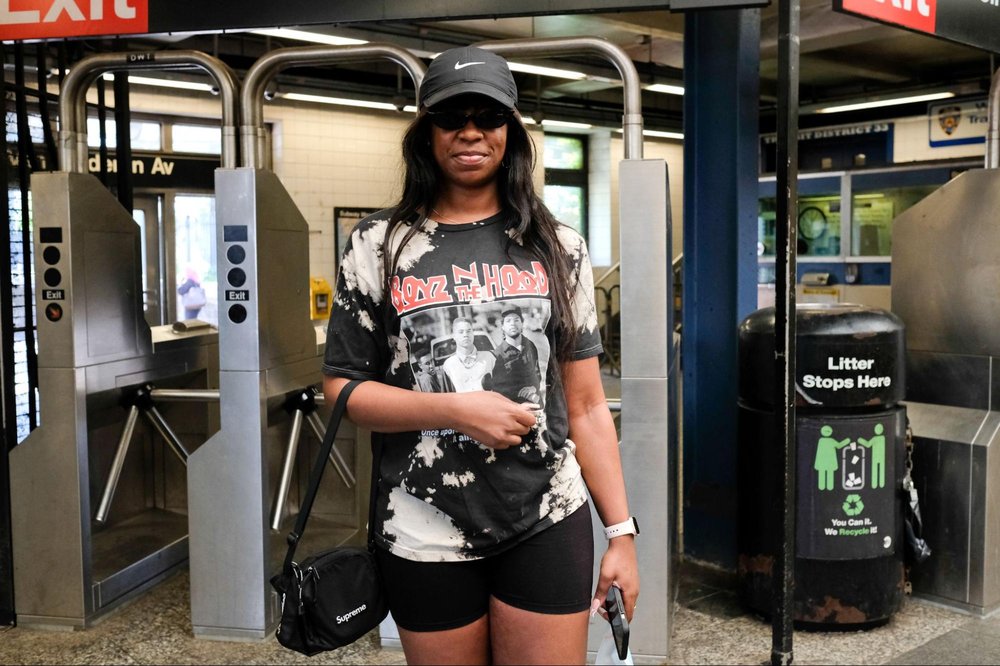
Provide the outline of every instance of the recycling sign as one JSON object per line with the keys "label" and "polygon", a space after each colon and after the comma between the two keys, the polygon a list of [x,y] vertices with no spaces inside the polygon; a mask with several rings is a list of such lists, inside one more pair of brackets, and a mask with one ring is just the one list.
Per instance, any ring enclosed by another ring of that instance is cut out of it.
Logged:
{"label": "recycling sign", "polygon": [[797,421],[798,478],[797,529],[797,553],[799,557],[829,560],[860,559],[890,555],[895,551],[897,486],[895,472],[898,435],[902,428],[902,409],[868,416],[849,416],[839,415],[799,417]]}

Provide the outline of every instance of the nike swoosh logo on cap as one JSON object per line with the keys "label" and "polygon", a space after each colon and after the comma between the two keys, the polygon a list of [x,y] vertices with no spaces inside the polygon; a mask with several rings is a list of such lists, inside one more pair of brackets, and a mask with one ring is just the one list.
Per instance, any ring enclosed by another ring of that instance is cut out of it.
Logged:
{"label": "nike swoosh logo on cap", "polygon": [[485,64],[485,62],[477,61],[473,61],[465,63],[456,62],[454,68],[456,70],[460,70],[464,68],[469,66],[481,64]]}

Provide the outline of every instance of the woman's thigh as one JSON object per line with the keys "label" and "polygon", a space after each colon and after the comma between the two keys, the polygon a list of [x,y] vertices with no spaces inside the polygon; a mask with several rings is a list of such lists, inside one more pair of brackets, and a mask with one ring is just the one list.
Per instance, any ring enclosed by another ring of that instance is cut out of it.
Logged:
{"label": "woman's thigh", "polygon": [[589,610],[568,614],[554,614],[534,612],[513,607],[493,597],[490,605],[489,624],[492,658],[493,665],[518,664],[584,664],[586,660],[587,639],[589,623]]}
{"label": "woman's thigh", "polygon": [[593,590],[594,545],[589,505],[585,504],[571,515],[497,558],[497,566],[491,569],[490,632],[491,648],[494,664],[581,664],[585,663],[589,613]]}
{"label": "woman's thigh", "polygon": [[489,617],[484,615],[471,623],[458,628],[435,631],[409,631],[399,627],[399,633],[407,664],[411,666],[426,664],[456,664],[485,665],[491,663],[489,634],[490,626]]}
{"label": "woman's thigh", "polygon": [[408,664],[489,664],[489,600],[488,577],[484,561],[448,562],[419,562],[403,559],[379,549],[376,553],[390,609],[399,631],[400,638]]}

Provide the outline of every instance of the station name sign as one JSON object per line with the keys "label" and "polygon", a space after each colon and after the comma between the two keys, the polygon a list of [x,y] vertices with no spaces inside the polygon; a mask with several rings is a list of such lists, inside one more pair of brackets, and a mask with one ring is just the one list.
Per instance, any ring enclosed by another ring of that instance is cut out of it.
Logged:
{"label": "station name sign", "polygon": [[413,0],[339,0],[335,2],[252,0],[165,0],[0,0],[0,41],[14,40],[232,30],[325,24],[442,19],[491,18],[607,12],[647,9],[689,10],[762,7],[769,4],[770,0],[549,0],[543,3],[533,0],[440,0],[430,3]]}
{"label": "station name sign", "polygon": [[871,19],[994,52],[1000,52],[1000,0],[833,0],[833,8],[838,11]]}

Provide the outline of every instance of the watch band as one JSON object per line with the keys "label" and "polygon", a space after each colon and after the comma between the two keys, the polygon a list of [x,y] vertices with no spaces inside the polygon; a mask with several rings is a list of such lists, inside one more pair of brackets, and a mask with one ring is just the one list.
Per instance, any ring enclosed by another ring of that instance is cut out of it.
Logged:
{"label": "watch band", "polygon": [[638,522],[634,516],[623,522],[608,526],[604,528],[606,539],[610,539],[628,534],[637,535],[640,533]]}

